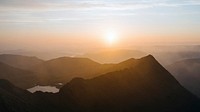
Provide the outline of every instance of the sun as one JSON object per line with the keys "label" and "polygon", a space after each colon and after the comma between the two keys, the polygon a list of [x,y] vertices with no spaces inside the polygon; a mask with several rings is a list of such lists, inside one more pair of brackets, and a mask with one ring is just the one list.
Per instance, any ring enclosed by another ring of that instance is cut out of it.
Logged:
{"label": "sun", "polygon": [[118,37],[117,33],[113,31],[109,31],[111,32],[107,32],[105,35],[105,40],[108,45],[111,46],[117,43]]}

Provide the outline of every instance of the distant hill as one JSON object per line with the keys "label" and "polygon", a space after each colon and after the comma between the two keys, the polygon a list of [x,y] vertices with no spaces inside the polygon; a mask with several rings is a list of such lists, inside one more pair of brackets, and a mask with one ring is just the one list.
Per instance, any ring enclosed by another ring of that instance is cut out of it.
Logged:
{"label": "distant hill", "polygon": [[[66,57],[62,57],[45,61],[31,61],[31,57],[22,56],[16,55],[1,55],[0,57],[5,57],[0,59],[6,59],[2,61],[10,64],[9,67],[6,63],[7,67],[5,68],[9,68],[9,70],[5,69],[2,69],[2,73],[0,73],[0,77],[1,77],[10,81],[18,86],[22,88],[31,87],[36,84],[45,85],[51,85],[59,87],[57,83],[62,83],[64,84],[76,77],[88,78],[92,78],[98,76],[102,74],[107,73],[112,71],[121,70],[125,68],[128,68],[134,64],[134,59],[133,58],[118,64],[101,64],[94,61],[90,59],[86,58]],[[17,70],[16,72],[16,68],[10,66],[15,66],[18,68],[23,68],[21,69],[17,69],[18,71]],[[25,73],[20,73],[22,74],[17,73],[20,71],[26,71]],[[9,75],[5,75],[8,71],[10,70]],[[25,82],[28,81],[28,82],[27,86],[24,82]],[[10,61],[8,60],[11,59]]]}
{"label": "distant hill", "polygon": [[73,77],[77,77],[77,76],[81,77],[91,75],[93,75],[93,72],[95,68],[100,66],[102,65],[98,63],[86,58],[77,58],[65,57],[61,57],[59,58],[58,58],[43,62],[43,63],[36,66],[32,68],[32,71],[34,71],[37,73],[40,80],[40,82],[44,83],[45,84],[59,83],[66,83],[66,82],[71,80]]}
{"label": "distant hill", "polygon": [[123,69],[125,68],[124,64],[123,66],[114,67],[117,65],[113,64],[100,64],[87,58],[80,58],[64,57],[60,57],[62,58],[58,58],[43,62],[43,63],[36,66],[32,68],[32,71],[36,72],[38,77],[38,79],[39,79],[41,80],[39,81],[45,85],[51,84],[50,85],[57,83],[65,83],[71,80],[75,77],[91,78],[108,72],[113,71],[117,69]]}
{"label": "distant hill", "polygon": [[64,83],[68,82],[74,78],[77,77],[87,78],[85,79],[91,78],[110,72],[119,70],[123,70],[123,69],[132,67],[136,62],[136,59],[130,58],[132,59],[127,60],[117,64],[101,64],[94,61],[90,59],[86,58],[67,57],[62,57],[58,58],[46,61],[32,68],[32,72],[33,70],[37,75],[38,78],[43,85],[55,85],[58,83]]}
{"label": "distant hill", "polygon": [[89,53],[85,54],[79,57],[86,57],[96,61],[100,63],[118,63],[126,60],[130,58],[140,58],[147,55],[147,53],[141,51],[135,50],[127,50],[123,49],[125,50],[106,50],[97,52]]}
{"label": "distant hill", "polygon": [[200,59],[188,59],[180,61],[179,61],[168,66],[167,67],[167,68],[176,78],[183,86],[195,94],[200,97]]}
{"label": "distant hill", "polygon": [[34,73],[30,71],[23,70],[16,68],[10,66],[6,64],[0,62],[0,79],[6,79],[8,80],[17,86],[25,89],[32,87],[39,82],[36,80],[38,80],[35,74],[36,73]]}
{"label": "distant hill", "polygon": [[18,68],[27,70],[34,66],[43,62],[43,60],[39,59],[36,57],[24,56],[20,55],[8,54],[1,54],[0,57],[0,62],[6,63],[7,64],[16,68]]}
{"label": "distant hill", "polygon": [[[0,80],[0,112],[13,112],[11,111],[19,112],[38,112],[42,111],[47,112],[109,112],[200,112],[200,100],[195,96],[182,87],[171,74],[156,61],[153,56],[150,55],[143,58],[136,60],[132,59],[124,63],[135,63],[131,67],[123,70],[115,71],[107,73],[91,79],[75,78],[65,85],[60,89],[59,93],[54,94],[37,92],[37,93],[32,94],[24,92],[24,90],[17,89],[16,87],[12,86],[4,80]],[[24,110],[20,110],[23,106]],[[16,91],[9,91],[11,90],[18,90]]]}

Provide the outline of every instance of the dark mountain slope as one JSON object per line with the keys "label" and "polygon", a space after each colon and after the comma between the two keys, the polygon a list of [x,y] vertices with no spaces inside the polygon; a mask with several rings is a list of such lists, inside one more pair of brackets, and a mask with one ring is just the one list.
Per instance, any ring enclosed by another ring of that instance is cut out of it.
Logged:
{"label": "dark mountain slope", "polygon": [[63,112],[67,112],[65,111],[67,110],[63,111],[63,108],[60,108],[60,103],[56,94],[48,93],[37,92],[35,93],[34,94],[27,91],[19,88],[15,86],[8,81],[3,79],[0,79],[0,112]]}
{"label": "dark mountain slope", "polygon": [[27,70],[38,64],[42,63],[44,61],[40,59],[39,59],[36,57],[24,56],[20,55],[6,54],[1,54],[0,57],[0,62],[6,63],[7,64],[16,68],[18,68]]}
{"label": "dark mountain slope", "polygon": [[[37,92],[33,94],[27,93],[23,93],[24,90],[16,91],[9,91],[8,87],[0,83],[0,88],[3,88],[0,94],[0,105],[1,103],[0,109],[4,111],[1,112],[13,112],[10,110],[5,110],[12,106],[12,110],[18,110],[25,106],[28,112],[93,112],[200,112],[200,100],[195,96],[182,87],[170,73],[165,69],[150,55],[148,56],[137,60],[132,59],[122,63],[135,63],[131,67],[121,70],[110,72],[103,75],[90,79],[75,78],[65,85],[60,89],[59,93],[54,94]],[[10,101],[10,98],[12,103],[5,103],[5,101]],[[8,91],[13,95],[8,95],[7,92]],[[15,99],[16,97],[24,100]],[[26,112],[23,110],[19,112]],[[2,93],[5,97],[2,97]],[[27,94],[28,96],[24,98]],[[13,104],[16,105],[16,106],[11,105]],[[5,85],[9,85],[8,83]],[[17,94],[22,93],[24,94]]]}
{"label": "dark mountain slope", "polygon": [[27,91],[16,87],[12,84],[6,80],[2,79],[0,79],[0,112],[29,112],[33,111],[34,107],[37,111],[37,106],[36,106],[31,102],[31,98],[32,94]]}
{"label": "dark mountain slope", "polygon": [[200,97],[200,69],[199,70],[200,66],[200,59],[185,59],[187,60],[183,60],[172,64],[168,66],[167,67],[167,68],[175,77],[182,85],[193,93]]}
{"label": "dark mountain slope", "polygon": [[147,57],[140,59],[138,63],[135,67],[128,69],[123,70],[109,73],[92,79],[86,80],[79,78],[74,79],[69,83],[62,88],[59,93],[66,105],[74,104],[70,109],[74,111],[89,112],[130,112],[134,111],[139,112],[156,112],[154,111],[161,112],[196,112],[200,110],[199,104],[199,100],[180,85],[170,73],[166,70],[151,56],[147,56]]}
{"label": "dark mountain slope", "polygon": [[37,84],[38,80],[37,82],[37,78],[35,74],[35,73],[29,71],[23,70],[16,68],[10,66],[6,64],[0,62],[0,79],[6,79],[8,80],[19,87],[26,89],[32,87],[36,84]]}

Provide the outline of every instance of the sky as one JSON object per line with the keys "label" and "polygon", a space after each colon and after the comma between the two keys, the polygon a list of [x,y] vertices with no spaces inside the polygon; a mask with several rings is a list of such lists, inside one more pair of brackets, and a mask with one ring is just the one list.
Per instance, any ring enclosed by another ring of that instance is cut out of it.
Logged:
{"label": "sky", "polygon": [[[94,48],[119,47],[120,48],[130,48],[134,45],[165,44],[200,44],[200,0],[0,0],[0,50],[29,49],[42,49],[46,50],[53,49],[58,50],[62,49],[67,50],[78,50]],[[109,35],[116,35],[111,40]]]}

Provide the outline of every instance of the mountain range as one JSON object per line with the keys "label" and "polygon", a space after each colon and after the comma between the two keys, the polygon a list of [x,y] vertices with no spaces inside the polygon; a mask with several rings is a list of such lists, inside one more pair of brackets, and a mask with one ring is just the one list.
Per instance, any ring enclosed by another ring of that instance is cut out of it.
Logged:
{"label": "mountain range", "polygon": [[[26,84],[23,79],[20,81],[26,85],[19,86],[18,84],[19,87],[26,89],[25,86],[29,88],[32,87],[37,84],[42,85],[48,85],[57,86],[58,83],[62,83],[64,84],[76,77],[91,78],[98,76],[102,74],[118,70],[121,70],[125,68],[129,68],[130,66],[135,64],[135,59],[132,58],[117,64],[101,64],[94,61],[88,58],[68,57],[62,57],[49,60],[45,61],[35,58],[33,62],[32,58],[34,57],[28,57],[17,55],[11,55],[7,54],[0,57],[5,57],[1,59],[3,63],[6,63],[8,68],[14,67],[20,71],[24,71],[22,72],[28,71],[32,73],[34,78],[32,78],[37,80],[35,81],[28,81],[33,84]],[[18,77],[18,79],[22,79],[20,77],[24,75],[31,76],[26,74],[28,73],[18,73],[18,71],[16,71],[6,75],[3,73],[11,71],[7,69],[3,69],[3,67],[0,67],[1,71],[0,76],[1,78],[3,78],[7,79],[12,82],[13,83],[17,83],[9,79],[13,76]],[[7,76],[7,78],[3,77],[1,77],[2,76]],[[31,66],[25,66],[26,64]],[[5,58],[7,56],[6,60],[4,60]],[[16,75],[16,74],[20,74],[21,75]],[[20,64],[21,66],[17,66]]]}
{"label": "mountain range", "polygon": [[22,88],[25,89],[35,86],[36,83],[37,85],[38,81],[38,80],[35,73],[31,71],[24,70],[17,68],[11,66],[3,63],[1,61],[0,63],[0,79],[4,79],[8,80],[13,83],[17,86]]}
{"label": "mountain range", "polygon": [[[31,93],[25,90],[19,88],[10,83],[10,82],[3,79],[0,80],[0,111],[3,112],[134,112],[200,112],[200,100],[194,95],[181,86],[177,80],[161,65],[157,61],[153,56],[149,55],[140,59],[130,59],[114,66],[112,65],[113,68],[128,66],[122,69],[114,69],[116,70],[106,72],[92,78],[85,79],[81,77],[74,78],[63,86],[58,93],[43,93],[41,92]],[[89,63],[93,66],[99,65],[96,63]],[[78,66],[80,67],[75,69],[78,71],[84,66]]]}
{"label": "mountain range", "polygon": [[16,68],[28,70],[30,68],[34,66],[42,63],[43,61],[43,60],[36,57],[30,56],[15,55],[13,54],[1,54],[0,57],[0,62],[2,62],[9,65],[14,67]]}

